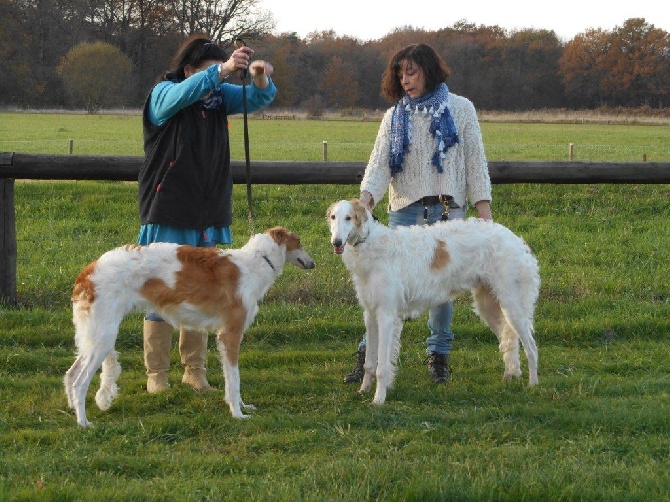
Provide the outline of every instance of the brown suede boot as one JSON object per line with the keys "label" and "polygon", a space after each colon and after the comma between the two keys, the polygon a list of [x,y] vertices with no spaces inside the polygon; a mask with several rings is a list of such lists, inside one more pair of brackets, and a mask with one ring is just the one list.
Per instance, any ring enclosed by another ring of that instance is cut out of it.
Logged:
{"label": "brown suede boot", "polygon": [[167,390],[169,386],[167,373],[170,365],[170,353],[172,342],[173,327],[165,321],[153,321],[144,319],[144,358],[147,376],[147,391],[150,393],[157,393]]}
{"label": "brown suede boot", "polygon": [[188,385],[198,392],[205,392],[215,390],[209,384],[206,378],[206,371],[205,364],[207,353],[207,333],[194,330],[186,330],[182,328],[180,331],[179,348],[182,363],[185,367],[185,371],[181,382]]}

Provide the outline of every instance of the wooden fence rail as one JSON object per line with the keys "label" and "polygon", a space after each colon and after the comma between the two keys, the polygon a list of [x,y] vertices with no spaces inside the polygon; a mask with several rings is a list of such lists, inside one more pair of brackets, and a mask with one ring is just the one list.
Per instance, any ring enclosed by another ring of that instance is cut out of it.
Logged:
{"label": "wooden fence rail", "polygon": [[[13,306],[16,302],[16,276],[17,250],[14,199],[14,179],[45,180],[103,180],[136,181],[143,160],[143,156],[97,156],[25,154],[0,152],[0,279],[0,304]],[[519,162],[498,161],[488,163],[492,184],[522,183],[583,184],[617,183],[670,184],[670,162],[607,163],[562,161],[546,162]],[[253,184],[357,184],[361,182],[366,162],[334,162],[254,161],[251,166]],[[232,161],[234,183],[246,183],[245,165],[244,161]]]}

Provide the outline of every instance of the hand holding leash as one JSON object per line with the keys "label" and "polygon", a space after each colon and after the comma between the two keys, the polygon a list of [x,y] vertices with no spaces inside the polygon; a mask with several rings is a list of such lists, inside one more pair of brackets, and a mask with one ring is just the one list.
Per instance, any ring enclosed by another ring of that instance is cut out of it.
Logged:
{"label": "hand holding leash", "polygon": [[[273,66],[268,62],[261,60],[250,62],[250,59],[254,52],[251,48],[247,46],[242,39],[238,38],[233,42],[236,49],[230,57],[235,61],[235,68],[240,69],[240,76],[243,83],[249,72],[254,79],[257,87],[263,88],[267,87],[268,83],[267,79],[273,74]],[[264,76],[268,78],[259,79]]]}
{"label": "hand holding leash", "polygon": [[235,50],[231,56],[235,68],[240,70],[241,79],[244,81],[248,73],[249,63],[254,51],[249,47],[246,44],[240,37],[234,40]]}
{"label": "hand holding leash", "polygon": [[[241,79],[244,81],[247,75],[250,64],[250,60],[254,52],[251,48],[245,45],[239,45],[236,40],[236,48],[230,56],[228,60],[219,65],[219,80],[222,81],[229,77],[233,73],[239,70]],[[252,65],[256,66],[258,62],[251,63],[251,64]],[[256,74],[256,69],[251,72]]]}
{"label": "hand holding leash", "polygon": [[250,235],[254,235],[252,193],[251,172],[249,146],[248,119],[247,102],[246,87],[245,82],[248,71],[248,62],[253,50],[247,47],[243,40],[238,38],[234,42],[236,49],[230,59],[234,59],[235,55],[242,59],[241,75],[242,85],[243,117],[244,146],[245,152],[246,178],[247,193],[248,213],[248,225]]}

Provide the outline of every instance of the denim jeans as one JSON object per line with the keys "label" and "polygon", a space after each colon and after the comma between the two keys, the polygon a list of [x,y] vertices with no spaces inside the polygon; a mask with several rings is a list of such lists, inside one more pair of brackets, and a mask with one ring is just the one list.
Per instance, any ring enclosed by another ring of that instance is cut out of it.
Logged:
{"label": "denim jeans", "polygon": [[[428,326],[430,330],[430,335],[426,340],[428,354],[435,352],[441,354],[447,354],[451,352],[454,335],[451,331],[451,326],[453,314],[453,307],[452,302],[446,302],[429,310]],[[426,207],[416,202],[397,211],[389,211],[389,227],[394,228],[400,226],[423,225],[430,225],[441,220],[444,209],[444,205],[440,203]],[[450,207],[449,214],[449,219],[465,219],[466,207]],[[358,348],[365,348],[366,338],[364,337]]]}

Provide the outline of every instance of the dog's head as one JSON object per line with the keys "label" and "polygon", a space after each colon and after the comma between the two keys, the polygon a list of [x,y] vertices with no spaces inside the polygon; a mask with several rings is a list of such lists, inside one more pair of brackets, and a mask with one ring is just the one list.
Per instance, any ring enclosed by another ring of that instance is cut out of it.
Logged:
{"label": "dog's head", "polygon": [[342,254],[346,243],[354,245],[363,241],[368,233],[364,229],[370,217],[369,211],[365,207],[359,200],[354,199],[349,201],[343,200],[333,203],[328,209],[326,215],[327,221],[329,225],[331,236],[331,243],[336,254]]}
{"label": "dog's head", "polygon": [[285,247],[286,251],[286,261],[302,269],[314,269],[315,263],[308,254],[302,247],[299,237],[294,233],[283,227],[278,226],[267,230],[266,233],[271,236],[277,245]]}

